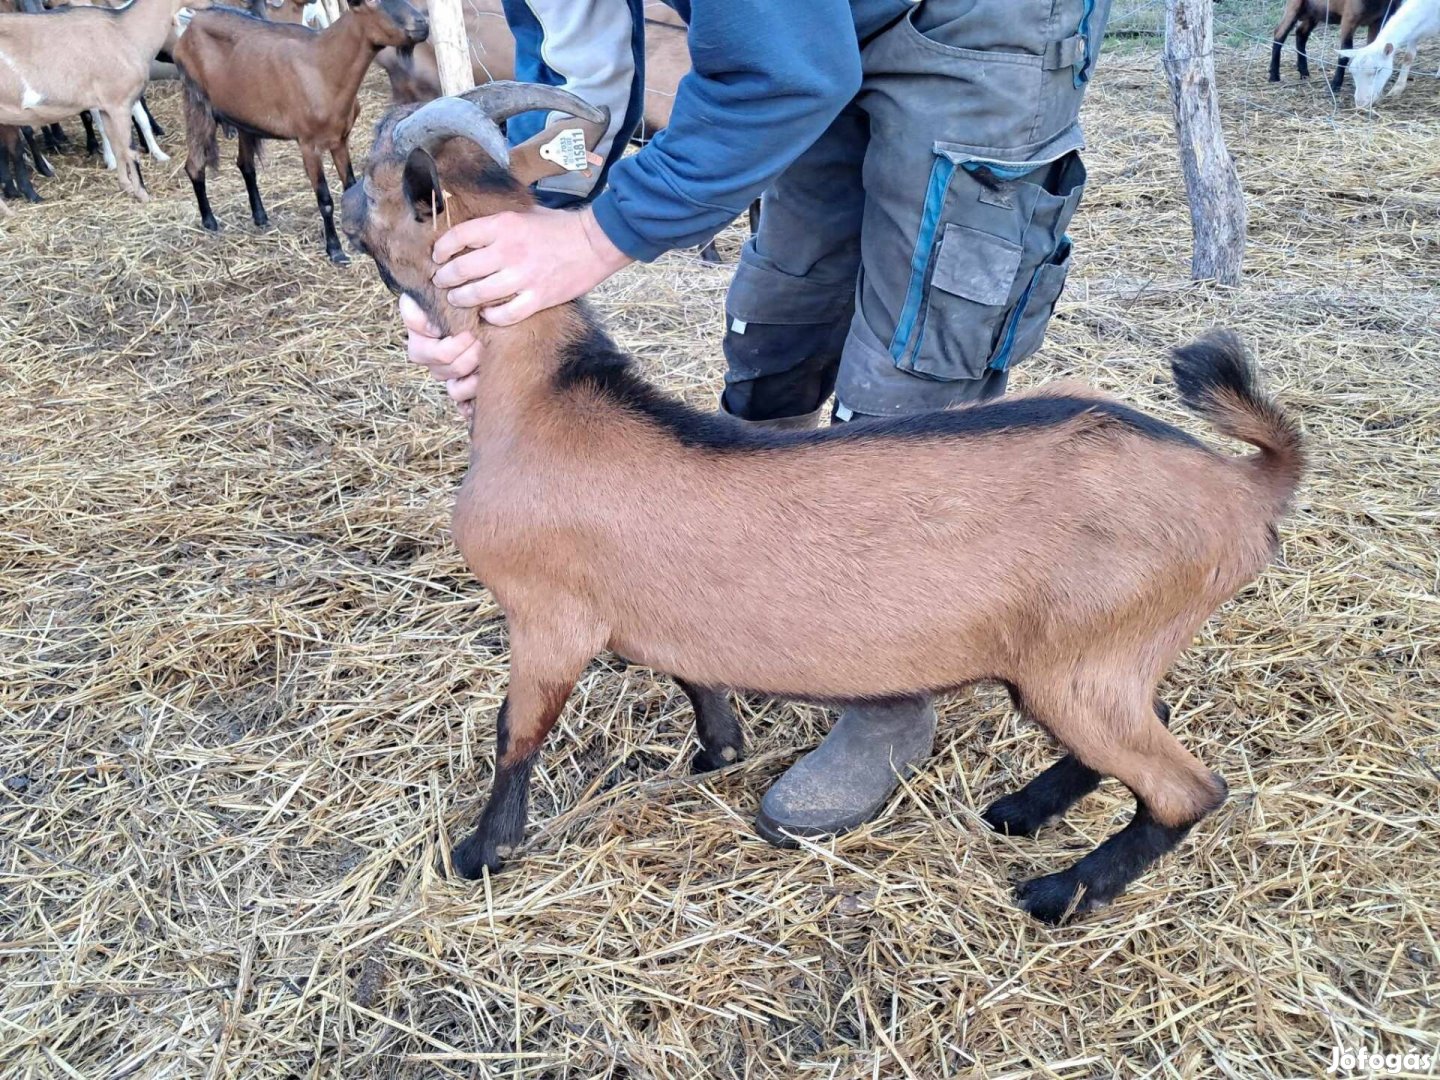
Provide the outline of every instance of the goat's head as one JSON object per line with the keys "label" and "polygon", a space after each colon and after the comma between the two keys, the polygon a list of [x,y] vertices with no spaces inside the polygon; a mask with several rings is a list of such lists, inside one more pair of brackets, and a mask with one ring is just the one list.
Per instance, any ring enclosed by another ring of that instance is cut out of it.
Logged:
{"label": "goat's head", "polygon": [[[471,218],[530,208],[534,201],[527,185],[565,169],[549,149],[565,128],[579,129],[588,148],[608,127],[609,112],[556,87],[494,81],[457,96],[394,110],[380,122],[362,182],[351,187],[342,198],[342,227],[355,249],[374,258],[381,280],[395,293],[411,295],[439,327],[454,333],[453,310],[431,280],[436,267],[431,254],[436,240],[449,226]],[[531,110],[550,110],[577,118],[549,128],[511,149],[498,124],[508,118]]]}
{"label": "goat's head", "polygon": [[367,40],[377,45],[402,47],[424,41],[429,33],[428,16],[403,0],[348,0],[349,13],[360,20]]}
{"label": "goat's head", "polygon": [[1368,46],[1357,49],[1341,50],[1339,56],[1349,60],[1349,70],[1354,82],[1355,106],[1361,109],[1369,108],[1380,96],[1394,70],[1396,48],[1393,42],[1388,42],[1378,48]]}

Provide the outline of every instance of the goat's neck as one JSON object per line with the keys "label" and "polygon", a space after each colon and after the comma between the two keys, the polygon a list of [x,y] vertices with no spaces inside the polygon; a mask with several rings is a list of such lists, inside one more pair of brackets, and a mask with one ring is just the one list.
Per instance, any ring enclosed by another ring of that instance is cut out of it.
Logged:
{"label": "goat's neck", "polygon": [[328,76],[338,94],[337,100],[353,102],[368,69],[382,47],[368,38],[363,19],[350,15],[337,20],[318,34],[318,49],[323,65],[322,69]]}
{"label": "goat's neck", "polygon": [[118,24],[121,32],[135,47],[138,54],[142,54],[145,61],[153,60],[163,46],[169,34],[175,13],[184,5],[185,0],[131,0],[130,4],[119,10]]}
{"label": "goat's neck", "polygon": [[486,322],[475,311],[460,329],[469,329],[477,339],[482,360],[476,373],[478,385],[476,401],[478,421],[472,428],[472,442],[479,442],[487,431],[492,433],[499,427],[506,428],[537,408],[545,410],[555,402],[555,379],[564,360],[565,348],[585,331],[584,317],[575,303],[567,303],[538,313],[513,326],[497,327]]}

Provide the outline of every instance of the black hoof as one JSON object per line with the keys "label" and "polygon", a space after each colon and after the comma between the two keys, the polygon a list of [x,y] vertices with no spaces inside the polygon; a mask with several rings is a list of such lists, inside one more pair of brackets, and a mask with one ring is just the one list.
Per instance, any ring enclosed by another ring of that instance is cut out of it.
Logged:
{"label": "black hoof", "polygon": [[201,222],[204,229],[211,232],[220,232],[220,225],[217,219],[212,216],[207,217],[203,217]]}
{"label": "black hoof", "polygon": [[714,265],[723,265],[724,260],[717,250],[712,242],[700,250],[699,255],[702,262]]}
{"label": "black hoof", "polygon": [[332,263],[338,266],[347,266],[350,262],[350,258],[341,250],[336,249],[327,251],[327,255]]}
{"label": "black hoof", "polygon": [[37,193],[33,191],[29,191],[24,194],[25,201],[34,204],[44,202],[43,198]]}
{"label": "black hoof", "polygon": [[1040,921],[1054,927],[1103,905],[1092,901],[1088,895],[1076,902],[1076,897],[1081,889],[1081,883],[1066,871],[1024,881],[1015,887],[1015,896],[1019,907]]}
{"label": "black hoof", "polygon": [[491,844],[478,830],[452,849],[451,861],[456,873],[461,877],[470,880],[480,879],[486,869],[492,874],[498,873],[512,849],[508,846]]}
{"label": "black hoof", "polygon": [[257,228],[265,228],[269,226],[270,222],[267,214],[262,213],[258,215],[253,215],[253,222]]}
{"label": "black hoof", "polygon": [[37,158],[35,165],[35,171],[40,175],[44,177],[54,177],[55,174],[53,169],[46,159],[42,155]]}
{"label": "black hoof", "polygon": [[705,773],[724,768],[735,763],[740,760],[741,756],[739,749],[734,747],[721,747],[719,748],[702,748],[692,757],[691,766],[691,771],[696,774]]}
{"label": "black hoof", "polygon": [[1036,835],[1040,829],[1049,823],[1049,819],[1037,817],[1031,802],[1017,793],[1003,796],[982,813],[983,820],[995,831],[1005,835],[1030,838]]}
{"label": "black hoof", "polygon": [[1273,73],[1268,76],[1268,81],[1273,83],[1277,83],[1281,81],[1279,75]]}

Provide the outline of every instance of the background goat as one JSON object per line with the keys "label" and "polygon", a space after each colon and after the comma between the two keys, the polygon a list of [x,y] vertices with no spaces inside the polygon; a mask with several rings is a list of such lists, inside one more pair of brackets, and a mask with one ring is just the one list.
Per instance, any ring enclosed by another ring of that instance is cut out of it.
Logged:
{"label": "background goat", "polygon": [[253,222],[260,227],[268,223],[256,179],[255,162],[261,138],[296,140],[322,216],[325,248],[332,262],[348,263],[334,228],[332,202],[321,155],[328,151],[343,186],[355,183],[347,142],[359,110],[357,91],[376,53],[384,46],[414,44],[428,36],[428,20],[403,0],[349,0],[349,14],[319,33],[294,25],[271,23],[245,13],[219,9],[197,14],[176,46],[174,56],[186,86],[187,171],[206,230],[220,228],[207,199],[205,167],[218,164],[217,119],[238,130],[238,167],[246,185]]}
{"label": "background goat", "polygon": [[[1280,65],[1284,42],[1293,28],[1295,35],[1297,72],[1303,78],[1308,78],[1308,40],[1315,26],[1338,22],[1341,47],[1345,51],[1353,47],[1355,31],[1363,26],[1367,31],[1367,41],[1373,41],[1379,29],[1392,12],[1400,6],[1401,0],[1288,0],[1284,12],[1274,32],[1268,81],[1280,81]],[[1333,92],[1338,92],[1343,84],[1347,60],[1343,52],[1337,62],[1330,86]]]}
{"label": "background goat", "polygon": [[1055,735],[1070,756],[985,814],[995,828],[1029,835],[1111,775],[1136,794],[1135,820],[1073,867],[1019,886],[1020,905],[1047,922],[1107,902],[1224,800],[1227,787],[1168,732],[1155,687],[1206,618],[1268,563],[1277,542],[1275,528],[1302,473],[1299,435],[1289,418],[1258,393],[1239,342],[1223,335],[1179,351],[1174,368],[1183,401],[1225,433],[1261,447],[1257,457],[1223,457],[1180,430],[1087,389],[1032,393],[969,409],[799,433],[756,433],[726,418],[697,412],[643,383],[580,302],[563,305],[504,329],[449,304],[432,283],[434,234],[447,222],[529,209],[530,163],[510,161],[497,121],[528,109],[563,110],[596,122],[604,114],[554,88],[493,84],[382,122],[363,184],[345,194],[344,227],[393,290],[412,295],[446,333],[473,332],[485,351],[471,439],[471,469],[458,495],[452,530],[467,563],[505,609],[511,639],[510,687],[498,720],[495,784],[475,832],[453,851],[453,866],[466,877],[497,869],[523,837],[529,777],[536,755],[585,665],[605,648],[675,676],[695,707],[702,769],[736,760],[742,739],[722,686],[822,702],[896,699],[992,678],[1008,684],[1023,710]]}

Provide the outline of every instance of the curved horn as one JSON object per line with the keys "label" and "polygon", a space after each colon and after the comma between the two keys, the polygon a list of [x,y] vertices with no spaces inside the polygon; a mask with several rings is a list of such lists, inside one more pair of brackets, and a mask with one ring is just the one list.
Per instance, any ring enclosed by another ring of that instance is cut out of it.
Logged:
{"label": "curved horn", "polygon": [[485,114],[497,123],[520,113],[533,110],[549,110],[558,111],[597,124],[608,124],[610,114],[607,108],[595,106],[575,95],[556,86],[508,81],[498,81],[487,83],[465,92],[460,96],[482,109]]}
{"label": "curved horn", "polygon": [[465,138],[477,144],[502,166],[509,168],[509,146],[497,123],[481,108],[466,99],[451,97],[433,100],[398,122],[393,129],[392,138],[395,150],[405,158],[415,149],[424,149],[432,154],[446,140],[453,137]]}

